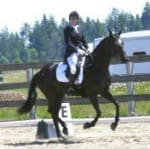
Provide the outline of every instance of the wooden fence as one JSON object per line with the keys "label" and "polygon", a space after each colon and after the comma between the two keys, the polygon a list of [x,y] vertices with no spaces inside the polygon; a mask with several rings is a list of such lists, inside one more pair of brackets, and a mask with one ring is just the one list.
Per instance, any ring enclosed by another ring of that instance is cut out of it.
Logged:
{"label": "wooden fence", "polygon": [[[130,71],[129,71],[127,75],[121,75],[123,76],[115,75],[117,76],[112,76],[112,83],[116,83],[118,82],[122,83],[127,83],[128,91],[128,95],[115,96],[120,102],[124,102],[128,101],[129,103],[129,113],[132,112],[134,112],[134,101],[149,100],[150,100],[150,93],[141,95],[134,95],[132,85],[133,87],[133,82],[139,82],[146,81],[150,81],[150,74],[136,74],[132,75]],[[32,63],[28,64],[18,64],[4,65],[0,65],[0,72],[6,71],[25,70],[27,71],[27,80],[26,82],[12,83],[1,83],[0,86],[0,90],[19,89],[24,88],[28,88],[29,86],[29,84],[33,74],[33,69],[38,69],[42,67],[45,63]],[[133,56],[129,57],[130,60],[128,64],[127,63],[127,67],[130,67],[130,63],[137,63],[150,62],[150,55],[135,55],[137,56]],[[19,106],[24,102],[23,100],[19,100],[9,101],[9,99],[5,101],[0,101],[0,107],[14,107]],[[66,99],[65,97],[64,102],[68,102],[71,104],[85,104],[89,103],[89,101],[79,97],[69,97]],[[39,100],[38,99],[37,104],[44,105],[48,102],[45,100]],[[100,97],[98,99],[100,103],[108,103],[108,101]],[[121,64],[117,61],[119,60],[112,60],[112,64]],[[128,68],[129,70],[132,68]]]}

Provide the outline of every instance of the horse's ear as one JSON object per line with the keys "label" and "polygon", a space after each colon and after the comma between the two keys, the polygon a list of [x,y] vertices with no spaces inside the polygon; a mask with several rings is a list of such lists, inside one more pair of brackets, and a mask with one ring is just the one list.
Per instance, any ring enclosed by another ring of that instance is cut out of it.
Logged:
{"label": "horse's ear", "polygon": [[121,29],[118,33],[119,37],[121,35],[122,31]]}
{"label": "horse's ear", "polygon": [[111,30],[109,28],[109,36],[112,37],[113,35]]}

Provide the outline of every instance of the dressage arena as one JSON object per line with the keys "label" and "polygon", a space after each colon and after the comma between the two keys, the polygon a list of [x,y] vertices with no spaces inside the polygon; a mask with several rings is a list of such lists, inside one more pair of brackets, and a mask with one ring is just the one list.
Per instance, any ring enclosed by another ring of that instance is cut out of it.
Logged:
{"label": "dressage arena", "polygon": [[54,149],[79,149],[77,148],[84,149],[121,149],[150,149],[150,118],[149,116],[147,117],[142,117],[137,121],[134,117],[130,119],[123,121],[122,119],[116,131],[111,131],[110,126],[112,120],[108,121],[110,120],[102,121],[100,120],[95,127],[85,130],[81,127],[83,127],[83,122],[77,123],[73,122],[74,134],[73,136],[62,138],[61,139],[53,138],[41,140],[36,139],[36,134],[37,128],[35,122],[29,123],[27,123],[31,121],[26,121],[26,123],[23,123],[18,125],[18,123],[12,123],[12,124],[8,122],[4,123],[5,122],[0,122],[0,149],[35,149],[33,148],[39,149],[43,149],[47,148]]}

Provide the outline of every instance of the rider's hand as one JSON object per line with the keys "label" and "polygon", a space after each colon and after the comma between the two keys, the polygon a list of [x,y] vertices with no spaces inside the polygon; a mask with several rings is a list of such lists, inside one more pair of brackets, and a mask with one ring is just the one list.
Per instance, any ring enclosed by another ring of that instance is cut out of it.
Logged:
{"label": "rider's hand", "polygon": [[87,48],[85,52],[86,55],[90,55],[90,52]]}
{"label": "rider's hand", "polygon": [[85,55],[85,51],[81,50],[82,49],[77,49],[77,53],[80,55]]}

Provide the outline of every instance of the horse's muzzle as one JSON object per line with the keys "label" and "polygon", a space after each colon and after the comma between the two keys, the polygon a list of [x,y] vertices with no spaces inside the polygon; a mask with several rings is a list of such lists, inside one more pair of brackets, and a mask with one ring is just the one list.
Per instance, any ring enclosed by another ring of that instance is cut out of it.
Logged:
{"label": "horse's muzzle", "polygon": [[122,63],[127,63],[129,61],[129,57],[125,54],[127,53],[123,53],[120,58]]}

